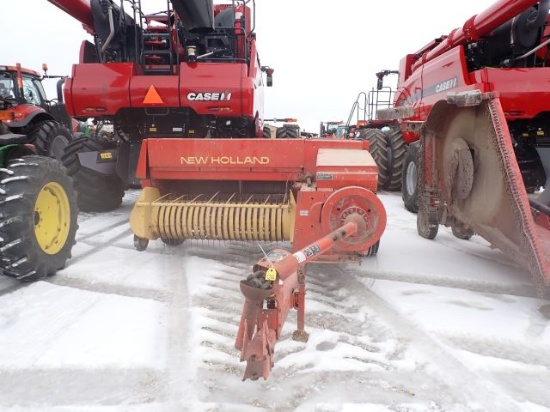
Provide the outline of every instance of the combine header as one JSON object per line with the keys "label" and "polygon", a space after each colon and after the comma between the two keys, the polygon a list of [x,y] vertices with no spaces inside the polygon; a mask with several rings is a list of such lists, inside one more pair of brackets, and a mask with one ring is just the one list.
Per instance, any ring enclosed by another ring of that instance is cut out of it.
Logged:
{"label": "combine header", "polygon": [[[254,30],[253,0],[214,5],[212,0],[171,0],[172,9],[152,15],[142,13],[140,0],[121,1],[118,6],[113,0],[49,0],[82,22],[86,30],[94,36],[95,44],[83,43],[79,62],[65,84],[65,101],[76,118],[94,117],[97,123],[114,124],[115,138],[109,142],[95,137],[78,139],[67,147],[63,161],[76,182],[82,211],[101,211],[116,207],[121,203],[124,186],[138,180],[143,190],[131,213],[130,222],[136,248],[143,252],[151,240],[160,239],[167,245],[177,245],[188,239],[258,241],[289,241],[294,253],[276,250],[256,266],[254,281],[243,284],[246,300],[244,318],[237,343],[249,365],[245,377],[267,376],[272,364],[271,354],[289,309],[297,307],[302,333],[305,289],[305,264],[315,258],[334,262],[360,259],[360,255],[375,256],[386,224],[386,213],[377,195],[378,169],[368,150],[369,142],[322,139],[300,139],[298,135],[269,139],[263,136],[263,98],[264,72],[267,85],[271,85],[273,69],[260,65]],[[268,310],[254,321],[251,307],[259,309],[265,300]],[[263,294],[261,298],[250,298],[257,285]],[[269,350],[269,357],[263,357],[263,350]]]}
{"label": "combine header", "polygon": [[[394,182],[400,182],[405,208],[418,213],[419,235],[434,238],[439,224],[449,226],[457,237],[468,240],[474,233],[480,235],[531,272],[541,294],[550,286],[550,229],[550,84],[547,80],[550,76],[550,0],[500,0],[481,13],[467,20],[462,27],[436,39],[401,60],[393,107],[376,111],[378,125],[385,123],[391,129],[385,143],[387,150],[377,150],[379,145],[371,140],[371,152],[379,167]],[[383,71],[377,74],[380,88],[384,77],[393,71]]]}

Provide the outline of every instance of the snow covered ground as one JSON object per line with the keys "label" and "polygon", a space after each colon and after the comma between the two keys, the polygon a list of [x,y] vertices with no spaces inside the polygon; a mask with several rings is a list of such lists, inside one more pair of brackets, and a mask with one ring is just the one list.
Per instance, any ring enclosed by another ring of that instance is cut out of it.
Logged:
{"label": "snow covered ground", "polygon": [[268,380],[241,381],[244,368],[234,344],[243,301],[238,285],[261,255],[258,245],[250,243],[187,242],[174,248],[154,240],[144,252],[135,251],[127,217],[139,191],[128,191],[121,209],[105,214],[80,214],[77,242],[67,268],[48,280],[22,286],[9,278],[0,278],[0,410],[14,412],[224,411],[375,412],[451,412],[550,411],[550,330],[547,319],[538,310],[546,303],[535,298],[528,274],[477,236],[469,241],[458,240],[444,227],[433,242],[416,235],[416,216],[405,211],[398,193],[380,193],[388,214],[388,224],[377,257],[364,259],[362,265],[311,265],[307,273],[306,328],[310,335],[307,344],[290,339],[296,324],[295,312],[291,312],[276,348],[275,366]]}

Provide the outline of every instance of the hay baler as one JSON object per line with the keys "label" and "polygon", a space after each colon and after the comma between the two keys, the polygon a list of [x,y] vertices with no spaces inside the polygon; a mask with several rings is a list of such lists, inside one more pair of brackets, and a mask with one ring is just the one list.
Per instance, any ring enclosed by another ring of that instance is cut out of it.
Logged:
{"label": "hay baler", "polygon": [[[142,192],[131,213],[130,222],[136,248],[143,252],[151,240],[160,239],[167,245],[177,245],[188,239],[254,241],[286,241],[292,243],[292,252],[274,250],[255,266],[254,275],[244,286],[246,302],[237,343],[249,365],[244,378],[266,377],[271,367],[275,341],[290,309],[299,309],[299,336],[304,337],[305,265],[312,260],[321,259],[334,262],[360,259],[360,255],[375,256],[386,224],[386,213],[377,195],[378,169],[368,150],[369,142],[319,139],[283,138],[268,139],[263,137],[263,99],[264,73],[270,86],[273,69],[259,64],[254,27],[253,1],[235,1],[222,5],[214,5],[212,0],[171,0],[173,9],[154,15],[142,14],[140,0],[121,1],[119,6],[112,0],[48,0],[82,22],[86,30],[94,36],[94,43],[83,42],[80,60],[65,84],[67,107],[77,119],[91,117],[114,125],[115,139],[107,142],[92,138],[82,138],[68,146],[63,159],[77,186],[82,211],[106,210],[120,205],[124,186],[135,176],[142,186]],[[249,301],[254,289],[262,290],[263,296]]]}

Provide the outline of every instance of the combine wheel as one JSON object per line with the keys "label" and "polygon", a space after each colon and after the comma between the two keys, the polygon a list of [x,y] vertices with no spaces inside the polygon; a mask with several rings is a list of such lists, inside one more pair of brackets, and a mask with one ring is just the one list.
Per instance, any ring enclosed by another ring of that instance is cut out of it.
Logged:
{"label": "combine wheel", "polygon": [[148,245],[149,241],[148,239],[137,237],[135,234],[134,237],[134,246],[137,251],[145,251]]}
{"label": "combine wheel", "polygon": [[300,136],[300,129],[298,125],[292,124],[284,124],[284,125],[278,128],[277,129],[276,134],[276,138],[299,138]]}
{"label": "combine wheel", "polygon": [[417,185],[418,179],[418,148],[419,144],[415,142],[409,145],[406,152],[405,160],[403,164],[402,179],[401,190],[405,208],[413,213],[418,213],[418,189]]}
{"label": "combine wheel", "polygon": [[0,247],[2,251],[0,266],[5,274],[24,281],[34,281],[49,276],[55,275],[58,270],[63,268],[70,257],[76,234],[78,213],[76,196],[72,182],[59,162],[51,158],[33,155],[11,160],[0,171],[0,188],[2,208],[0,219]]}
{"label": "combine wheel", "polygon": [[385,133],[378,129],[360,129],[356,139],[367,140],[370,142],[370,147],[369,151],[378,166],[378,187],[381,191],[385,189],[389,183],[390,165],[388,155],[388,139]]}
{"label": "combine wheel", "polygon": [[474,234],[474,232],[470,229],[461,224],[457,223],[452,226],[452,232],[454,236],[460,239],[465,240],[469,240]]}
{"label": "combine wheel", "polygon": [[405,141],[403,139],[401,131],[397,128],[393,127],[387,133],[388,145],[390,153],[389,156],[391,168],[386,187],[386,190],[391,191],[397,191],[401,190],[402,180],[403,166],[406,160],[407,148]]}
{"label": "combine wheel", "polygon": [[65,152],[62,158],[63,165],[67,168],[69,175],[73,178],[76,189],[78,193],[78,205],[81,211],[88,212],[103,212],[115,209],[121,205],[124,194],[124,188],[122,180],[118,175],[105,175],[81,166],[79,159],[79,154],[86,152],[95,152],[115,148],[117,144],[93,137],[79,137],[73,141],[66,147]]}
{"label": "combine wheel", "polygon": [[29,133],[29,141],[35,145],[37,154],[54,158],[60,162],[61,157],[65,148],[73,139],[72,135],[69,129],[63,125],[53,120],[46,120],[36,124]]}

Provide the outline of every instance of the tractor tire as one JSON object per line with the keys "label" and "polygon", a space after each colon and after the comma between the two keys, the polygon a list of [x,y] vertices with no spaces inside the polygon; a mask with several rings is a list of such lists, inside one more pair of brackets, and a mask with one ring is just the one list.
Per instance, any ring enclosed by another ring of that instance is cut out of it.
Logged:
{"label": "tractor tire", "polygon": [[71,179],[64,168],[57,160],[41,156],[31,155],[8,161],[5,167],[0,169],[0,198],[2,212],[0,216],[0,267],[4,274],[23,281],[34,281],[55,275],[57,271],[65,267],[66,262],[71,256],[78,224],[77,196]]}
{"label": "tractor tire", "polygon": [[285,124],[282,126],[277,128],[276,134],[276,138],[299,138],[300,136],[300,129],[298,125],[289,124]]}
{"label": "tractor tire", "polygon": [[404,205],[407,210],[413,213],[418,213],[418,150],[419,144],[415,142],[409,145],[406,152],[405,159],[403,164],[401,189]]}
{"label": "tractor tire", "polygon": [[389,156],[391,168],[388,180],[385,189],[389,191],[401,191],[402,181],[403,166],[405,161],[407,149],[406,143],[403,139],[401,131],[397,128],[392,127],[387,133],[388,145],[390,153]]}
{"label": "tractor tire", "polygon": [[370,147],[369,151],[378,167],[378,190],[384,190],[389,182],[390,165],[388,155],[388,139],[385,133],[378,129],[360,129],[356,138],[356,140],[368,140],[370,143]]}
{"label": "tractor tire", "polygon": [[46,120],[38,123],[32,128],[28,135],[29,137],[29,141],[35,145],[37,154],[53,158],[60,161],[65,148],[73,139],[71,132],[67,127],[62,124],[52,120]]}
{"label": "tractor tire", "polygon": [[266,126],[264,126],[263,129],[263,137],[266,138],[272,138],[271,134],[271,130],[270,127]]}
{"label": "tractor tire", "polygon": [[117,175],[105,175],[88,169],[81,166],[78,155],[83,152],[98,151],[116,148],[116,143],[110,142],[90,136],[77,138],[66,147],[62,160],[63,165],[67,168],[68,173],[73,179],[75,188],[78,194],[78,206],[81,211],[86,212],[106,212],[117,208],[121,205],[124,194],[124,185],[122,179]]}

